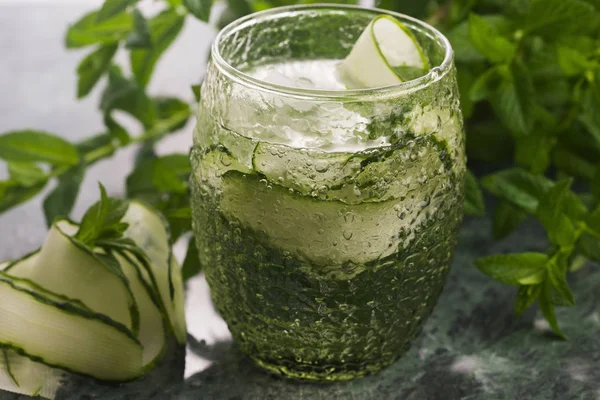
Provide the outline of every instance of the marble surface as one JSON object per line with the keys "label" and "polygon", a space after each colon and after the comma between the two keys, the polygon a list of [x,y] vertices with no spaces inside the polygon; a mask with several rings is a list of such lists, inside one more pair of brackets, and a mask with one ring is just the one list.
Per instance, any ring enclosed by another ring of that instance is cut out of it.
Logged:
{"label": "marble surface", "polygon": [[[515,289],[496,283],[479,273],[473,266],[473,260],[483,255],[512,251],[545,250],[546,242],[543,233],[535,224],[528,223],[503,242],[491,240],[489,220],[482,218],[466,220],[461,233],[461,240],[448,282],[435,310],[410,351],[395,364],[376,375],[347,383],[321,385],[292,382],[262,373],[232,345],[226,325],[213,310],[205,280],[201,275],[189,282],[186,302],[190,339],[187,349],[174,348],[159,368],[140,381],[118,386],[108,386],[86,379],[72,381],[59,394],[59,399],[257,399],[403,399],[407,400],[512,399],[600,400],[600,267],[591,264],[573,276],[572,283],[578,306],[557,311],[561,323],[570,340],[561,342],[550,335],[548,327],[534,308],[517,320],[511,312]],[[70,2],[52,6],[0,5],[0,132],[27,127],[39,128],[58,133],[72,140],[98,132],[102,127],[101,117],[97,110],[98,90],[82,102],[76,102],[74,71],[83,52],[66,52],[61,45],[65,26],[86,10],[86,4]],[[177,94],[189,98],[189,84],[197,81],[203,72],[207,46],[214,33],[211,29],[189,20],[183,34],[159,66],[150,87],[153,93]],[[0,216],[0,260],[17,257],[39,246],[45,234],[40,198]],[[126,150],[93,167],[87,175],[74,212],[75,219],[97,198],[97,181],[101,180],[112,194],[122,194],[124,178],[130,168],[134,151]],[[191,141],[191,123],[184,131],[165,140],[158,152],[186,151]],[[26,398],[0,391],[0,400]],[[175,251],[181,256],[186,249],[179,243]],[[7,172],[0,165],[0,179]]]}

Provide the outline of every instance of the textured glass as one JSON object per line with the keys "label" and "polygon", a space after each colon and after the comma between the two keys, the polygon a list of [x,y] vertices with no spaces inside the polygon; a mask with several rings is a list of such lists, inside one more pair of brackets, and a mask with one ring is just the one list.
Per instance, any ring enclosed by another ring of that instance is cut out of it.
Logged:
{"label": "textured glass", "polygon": [[194,229],[200,256],[215,304],[241,349],[266,370],[291,377],[315,380],[345,380],[370,374],[393,362],[406,350],[433,307],[444,285],[462,218],[463,178],[465,170],[464,136],[451,49],[439,32],[413,19],[392,13],[412,30],[424,48],[434,69],[426,77],[393,87],[366,90],[328,91],[284,87],[256,80],[243,72],[263,65],[300,60],[342,60],[371,19],[384,11],[332,6],[303,6],[277,9],[247,17],[225,28],[217,39],[203,86],[191,157],[193,172],[191,179]]}

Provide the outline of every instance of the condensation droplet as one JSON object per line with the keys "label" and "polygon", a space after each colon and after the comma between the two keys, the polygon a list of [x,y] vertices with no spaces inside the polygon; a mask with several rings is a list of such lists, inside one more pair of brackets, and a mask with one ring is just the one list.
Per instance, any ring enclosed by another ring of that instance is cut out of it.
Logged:
{"label": "condensation droplet", "polygon": [[323,173],[327,171],[329,167],[329,163],[325,160],[318,160],[315,164],[315,170],[318,172]]}
{"label": "condensation droplet", "polygon": [[318,232],[319,234],[323,234],[324,233],[324,229],[319,229]]}
{"label": "condensation droplet", "polygon": [[346,223],[350,223],[354,222],[355,217],[353,213],[351,212],[347,212],[344,216],[344,220]]}
{"label": "condensation droplet", "polygon": [[231,160],[229,156],[222,154],[221,154],[219,158],[222,165],[226,166],[227,167],[231,165]]}
{"label": "condensation droplet", "polygon": [[352,232],[345,230],[343,232],[343,236],[346,240],[350,240],[352,238],[353,234]]}

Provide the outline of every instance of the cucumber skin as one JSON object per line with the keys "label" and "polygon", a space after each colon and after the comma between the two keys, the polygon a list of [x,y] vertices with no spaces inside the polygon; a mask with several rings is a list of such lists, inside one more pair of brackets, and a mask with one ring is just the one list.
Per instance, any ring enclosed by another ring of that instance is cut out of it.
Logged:
{"label": "cucumber skin", "polygon": [[[260,365],[274,372],[301,379],[322,380],[346,380],[370,374],[391,363],[406,351],[433,307],[446,279],[462,216],[462,173],[448,178],[442,204],[436,214],[415,230],[416,237],[408,247],[384,259],[376,260],[357,266],[316,265],[271,246],[268,238],[224,217],[219,211],[217,195],[191,177],[195,232],[206,275],[217,309],[227,322],[234,338],[244,352],[248,354]],[[340,280],[339,274],[327,273],[345,268],[363,271]]]}

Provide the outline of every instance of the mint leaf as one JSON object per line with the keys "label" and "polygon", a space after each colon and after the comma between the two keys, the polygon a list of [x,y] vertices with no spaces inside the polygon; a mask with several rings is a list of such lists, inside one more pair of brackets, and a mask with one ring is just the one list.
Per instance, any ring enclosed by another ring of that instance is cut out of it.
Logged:
{"label": "mint leaf", "polygon": [[493,219],[492,233],[495,239],[501,239],[507,236],[515,230],[526,218],[527,214],[519,208],[506,201],[501,200],[496,208]]}
{"label": "mint leaf", "polygon": [[45,199],[43,203],[43,207],[47,225],[49,228],[57,217],[69,217],[77,198],[81,184],[83,180],[86,168],[84,163],[80,163],[79,165],[72,167],[58,178],[58,184],[54,189]]}
{"label": "mint leaf", "polygon": [[168,9],[151,19],[148,24],[149,29],[153,46],[148,49],[136,49],[131,52],[130,60],[133,73],[137,81],[141,87],[145,87],[149,82],[156,63],[164,52],[171,44],[179,34],[184,25],[185,17],[181,15],[174,9]]}
{"label": "mint leaf", "polygon": [[47,181],[43,181],[31,186],[23,186],[13,180],[6,181],[0,181],[0,214],[11,208],[28,200],[38,194],[46,185]]}
{"label": "mint leaf", "polygon": [[190,171],[190,163],[188,155],[178,154],[174,154],[157,159],[154,161],[152,173],[152,182],[155,188],[160,191],[166,192],[181,193],[186,194],[188,189],[187,181]]}
{"label": "mint leaf", "polygon": [[566,280],[566,276],[568,271],[568,254],[563,254],[559,253],[552,257],[548,265],[548,275],[551,286],[549,292],[550,296],[550,300],[554,305],[567,306],[571,306],[575,305],[575,298]]}
{"label": "mint leaf", "polygon": [[538,303],[543,315],[548,322],[555,333],[561,338],[566,340],[568,338],[562,332],[559,327],[555,312],[555,308],[550,299],[551,297],[550,291],[552,287],[549,280],[544,284],[540,295],[538,299]]}
{"label": "mint leaf", "polygon": [[115,121],[110,113],[104,115],[104,124],[108,130],[108,134],[113,138],[117,140],[123,147],[131,142],[131,138],[125,128]]}
{"label": "mint leaf", "polygon": [[196,84],[198,85],[193,85],[192,84],[191,89],[197,102],[200,102],[201,96],[201,84]]}
{"label": "mint leaf", "polygon": [[582,254],[586,257],[595,262],[600,263],[600,238],[597,237],[588,233],[583,233],[580,238],[576,246],[577,252]]}
{"label": "mint leaf", "polygon": [[600,240],[600,206],[599,206],[586,218],[585,222],[588,228],[592,230]]}
{"label": "mint leaf", "polygon": [[233,12],[238,18],[252,13],[254,10],[252,6],[248,0],[226,0],[227,8]]}
{"label": "mint leaf", "polygon": [[160,201],[162,195],[155,187],[152,181],[155,161],[154,159],[143,159],[126,179],[126,194],[127,198],[134,198],[142,200],[151,205],[156,206]]}
{"label": "mint leaf", "polygon": [[532,214],[536,211],[540,199],[551,189],[553,185],[552,181],[541,175],[532,174],[522,169],[515,168],[501,171],[485,177],[480,180],[481,185],[487,190],[498,197],[507,201],[527,212]]}
{"label": "mint leaf", "polygon": [[183,0],[183,5],[187,8],[190,13],[200,20],[205,22],[209,21],[212,4],[212,0]]}
{"label": "mint leaf", "polygon": [[470,29],[468,21],[464,21],[453,28],[447,35],[448,38],[455,52],[455,58],[456,62],[473,63],[486,60],[479,52],[472,43],[470,39]]}
{"label": "mint leaf", "polygon": [[600,166],[599,166],[594,173],[591,185],[592,192],[595,198],[599,200],[600,200]]}
{"label": "mint leaf", "polygon": [[582,157],[581,153],[577,152],[565,147],[558,145],[552,153],[552,160],[555,166],[561,170],[569,174],[587,181],[590,181],[594,175],[596,167],[593,163]]}
{"label": "mint leaf", "polygon": [[583,113],[580,120],[583,124],[595,142],[596,146],[600,147],[600,113],[597,112],[600,108],[600,68],[593,78],[594,80],[583,93],[582,104]]}
{"label": "mint leaf", "polygon": [[109,71],[109,83],[103,93],[100,104],[100,108],[105,115],[116,109],[124,111],[128,113],[138,120],[147,128],[153,126],[156,119],[156,106],[146,94],[144,90],[136,83],[125,78],[118,67],[113,66]]}
{"label": "mint leaf", "polygon": [[7,161],[26,162],[42,162],[57,166],[76,165],[79,161],[79,154],[73,145],[67,141],[55,135],[43,131],[27,130],[14,131],[0,135],[0,158]]}
{"label": "mint leaf", "polygon": [[538,284],[544,280],[546,273],[546,264],[548,261],[548,256],[541,253],[514,253],[516,254],[494,255],[478,259],[476,262],[477,267],[485,274],[503,283],[511,285],[534,285]]}
{"label": "mint leaf", "polygon": [[105,0],[101,8],[97,13],[96,20],[99,22],[103,21],[123,12],[130,6],[136,3],[138,0]]}
{"label": "mint leaf", "polygon": [[108,19],[98,21],[98,12],[92,12],[85,15],[68,29],[65,42],[67,48],[77,48],[91,45],[99,43],[115,43],[125,38],[133,27],[133,22],[130,14],[123,12],[112,16]]}
{"label": "mint leaf", "polygon": [[115,54],[118,48],[118,43],[102,45],[96,50],[84,58],[77,67],[78,80],[77,97],[80,98],[87,96],[102,76],[108,69]]}
{"label": "mint leaf", "polygon": [[107,196],[104,186],[99,184],[101,195],[101,199],[87,210],[82,219],[79,230],[75,236],[76,239],[87,245],[91,245],[96,241],[100,239],[109,239],[120,238],[127,227],[127,224],[120,222],[127,210],[128,202]]}
{"label": "mint leaf", "polygon": [[597,65],[597,64],[591,61],[583,54],[574,48],[563,46],[558,46],[557,50],[558,62],[560,67],[566,75],[571,76],[583,75],[586,71],[594,69]]}
{"label": "mint leaf", "polygon": [[486,71],[477,77],[473,84],[469,93],[469,99],[474,102],[477,102],[486,99],[490,97],[494,94],[494,90],[498,87],[501,77],[498,71],[498,68],[494,67],[486,70]]}
{"label": "mint leaf", "polygon": [[542,289],[541,285],[530,285],[526,286],[520,286],[518,290],[517,296],[515,302],[515,313],[518,317],[533,304],[537,300],[541,293]]}
{"label": "mint leaf", "polygon": [[570,187],[572,183],[572,179],[559,181],[554,187],[549,190],[545,196],[541,198],[536,213],[538,218],[545,228],[552,243],[562,247],[572,246],[577,239],[575,229],[572,223],[566,215],[564,211],[566,207],[567,197],[570,192]]}
{"label": "mint leaf", "polygon": [[494,63],[499,63],[509,61],[514,56],[516,49],[515,45],[499,34],[495,27],[476,14],[471,14],[469,17],[470,39],[477,50],[490,61]]}
{"label": "mint leaf", "polygon": [[[424,18],[427,14],[427,10],[432,1],[431,0],[413,1],[382,0],[378,0],[374,3],[376,7],[382,8],[398,12],[419,18]],[[352,1],[349,3],[353,3]]]}
{"label": "mint leaf", "polygon": [[92,136],[76,144],[76,148],[80,154],[85,154],[94,152],[102,149],[106,151],[106,155],[109,156],[113,154],[115,147],[112,137],[109,134],[103,133],[98,135]]}
{"label": "mint leaf", "polygon": [[481,216],[485,214],[485,206],[482,193],[480,189],[478,184],[477,179],[471,172],[467,170],[465,177],[465,195],[464,210],[466,215],[470,215]]}
{"label": "mint leaf", "polygon": [[147,22],[144,16],[139,10],[135,9],[132,13],[134,29],[129,35],[126,39],[125,43],[126,47],[130,49],[139,48],[150,48],[152,45],[152,40]]}
{"label": "mint leaf", "polygon": [[494,95],[490,100],[496,114],[506,127],[515,135],[524,135],[530,133],[534,122],[535,110],[535,92],[532,79],[526,67],[520,61],[516,60],[510,66],[508,73],[505,75],[496,89]]}
{"label": "mint leaf", "polygon": [[515,160],[517,164],[535,174],[543,174],[550,165],[551,157],[551,152],[556,144],[556,138],[549,136],[544,132],[539,131],[535,131],[530,135],[524,136],[517,138],[516,143]]}
{"label": "mint leaf", "polygon": [[200,262],[195,239],[193,236],[189,240],[187,252],[182,266],[182,275],[184,282],[197,275],[202,271],[202,265]]}
{"label": "mint leaf", "polygon": [[45,182],[48,178],[45,172],[38,166],[34,163],[28,162],[19,162],[13,161],[8,163],[8,170],[10,178],[18,184],[25,187],[31,187],[41,182]]}
{"label": "mint leaf", "polygon": [[[171,128],[163,133],[168,133],[176,131],[182,128],[186,125],[188,120],[191,115],[190,105],[186,102],[180,99],[172,97],[154,97],[153,101],[155,105],[158,120],[156,125],[162,124],[163,122]],[[180,121],[178,124],[172,125],[169,121],[173,119]]]}
{"label": "mint leaf", "polygon": [[595,11],[594,7],[584,1],[576,0],[533,0],[529,12],[524,20],[523,27],[525,33],[530,35],[535,34],[550,37],[567,34],[565,33],[577,30],[582,20],[586,20],[588,16],[593,15]]}

